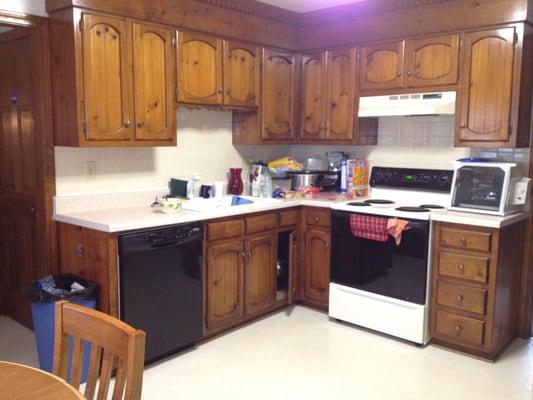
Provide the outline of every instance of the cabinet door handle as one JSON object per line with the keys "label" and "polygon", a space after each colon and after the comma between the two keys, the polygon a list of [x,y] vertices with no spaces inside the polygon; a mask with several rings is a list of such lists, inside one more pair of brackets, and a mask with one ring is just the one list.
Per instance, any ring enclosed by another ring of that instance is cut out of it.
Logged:
{"label": "cabinet door handle", "polygon": [[462,295],[458,295],[456,301],[457,299],[457,303],[460,304],[463,302],[464,298],[464,296]]}
{"label": "cabinet door handle", "polygon": [[124,123],[124,128],[129,128],[131,126],[131,122],[132,121],[128,120]]}
{"label": "cabinet door handle", "polygon": [[219,88],[218,93],[223,94],[224,92],[224,88],[220,87],[222,88]]}
{"label": "cabinet door handle", "polygon": [[137,128],[143,128],[144,126],[144,121],[138,121],[137,124]]}
{"label": "cabinet door handle", "polygon": [[462,128],[466,128],[466,124],[465,123],[461,123],[460,127]]}
{"label": "cabinet door handle", "polygon": [[314,221],[317,223],[320,222],[320,217],[314,217]]}
{"label": "cabinet door handle", "polygon": [[81,244],[77,246],[75,250],[75,255],[80,258],[83,258],[84,256],[84,251],[83,244],[82,246]]}
{"label": "cabinet door handle", "polygon": [[406,74],[409,76],[412,76],[412,71],[410,71]]}
{"label": "cabinet door handle", "polygon": [[461,244],[464,246],[468,245],[467,244],[467,239],[466,237],[462,237],[460,240]]}
{"label": "cabinet door handle", "polygon": [[398,71],[397,76],[400,77],[402,76],[402,72],[400,71]]}
{"label": "cabinet door handle", "polygon": [[227,89],[226,92],[227,95],[230,95],[231,91],[231,89]]}
{"label": "cabinet door handle", "polygon": [[464,273],[465,268],[464,264],[460,264],[459,266],[458,264],[458,268],[461,273]]}
{"label": "cabinet door handle", "polygon": [[325,244],[326,249],[327,247],[328,249],[330,245],[327,241]]}
{"label": "cabinet door handle", "polygon": [[460,334],[462,330],[462,326],[460,325],[456,325],[455,327],[455,331],[458,336]]}

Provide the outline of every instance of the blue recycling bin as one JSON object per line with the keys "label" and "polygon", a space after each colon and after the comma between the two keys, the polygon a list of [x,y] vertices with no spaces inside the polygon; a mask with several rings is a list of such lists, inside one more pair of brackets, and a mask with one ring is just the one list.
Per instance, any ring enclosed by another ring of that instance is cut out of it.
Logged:
{"label": "blue recycling bin", "polygon": [[[38,281],[32,282],[30,286],[30,297],[33,322],[40,368],[45,371],[52,372],[54,351],[55,321],[55,301],[64,300],[83,306],[94,309],[96,308],[96,300],[98,293],[98,284],[77,276],[70,274],[62,274],[53,276],[57,288],[69,290],[72,283],[77,282],[86,288],[71,294],[52,294],[47,292],[43,289]],[[83,353],[84,355],[81,382],[86,382],[87,375],[89,364],[90,344],[85,342]],[[69,348],[69,353],[72,354],[73,342],[71,338]],[[70,380],[70,361],[67,375]]]}

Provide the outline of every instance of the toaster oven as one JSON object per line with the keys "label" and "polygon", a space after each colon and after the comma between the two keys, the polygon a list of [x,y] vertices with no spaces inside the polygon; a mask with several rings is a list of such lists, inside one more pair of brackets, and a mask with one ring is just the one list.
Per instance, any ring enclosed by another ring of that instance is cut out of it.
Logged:
{"label": "toaster oven", "polygon": [[526,208],[529,192],[529,185],[530,179],[522,176],[520,169],[513,163],[483,162],[456,162],[452,184],[451,201],[449,209],[468,212],[491,214],[502,216],[522,211]]}

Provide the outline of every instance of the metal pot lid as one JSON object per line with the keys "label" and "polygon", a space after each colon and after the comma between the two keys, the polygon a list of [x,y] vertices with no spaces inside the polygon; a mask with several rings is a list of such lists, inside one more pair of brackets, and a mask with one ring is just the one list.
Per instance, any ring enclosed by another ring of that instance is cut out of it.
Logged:
{"label": "metal pot lid", "polygon": [[288,171],[287,173],[290,175],[337,175],[339,171],[323,170],[303,170],[301,171]]}

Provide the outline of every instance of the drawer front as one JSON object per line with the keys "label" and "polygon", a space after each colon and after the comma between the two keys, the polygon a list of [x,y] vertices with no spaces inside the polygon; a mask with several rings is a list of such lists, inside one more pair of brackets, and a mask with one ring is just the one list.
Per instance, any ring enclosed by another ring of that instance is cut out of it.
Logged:
{"label": "drawer front", "polygon": [[440,245],[442,246],[453,247],[484,252],[490,252],[491,248],[491,233],[487,232],[483,232],[463,230],[458,229],[446,228],[442,227],[440,234]]}
{"label": "drawer front", "polygon": [[312,225],[324,227],[330,227],[331,223],[331,214],[330,210],[310,209],[306,211],[306,225]]}
{"label": "drawer front", "polygon": [[242,236],[244,233],[244,221],[240,219],[209,223],[207,225],[207,238],[209,241],[218,240]]}
{"label": "drawer front", "polygon": [[482,283],[487,283],[488,279],[489,259],[488,257],[481,257],[463,254],[441,251],[439,254],[439,263],[438,267],[440,275]]}
{"label": "drawer front", "polygon": [[267,214],[256,216],[246,218],[246,233],[251,234],[265,231],[277,228],[277,215],[273,213],[271,214]]}
{"label": "drawer front", "polygon": [[438,281],[437,298],[437,304],[475,313],[482,315],[486,314],[486,304],[487,290],[444,281]]}
{"label": "drawer front", "polygon": [[280,212],[280,219],[279,217],[281,227],[296,225],[298,221],[298,211],[296,210],[291,210],[287,211],[284,211]]}
{"label": "drawer front", "polygon": [[437,309],[436,313],[435,330],[436,335],[442,338],[459,344],[482,347],[484,342],[485,322],[477,319],[466,317],[443,311]]}

